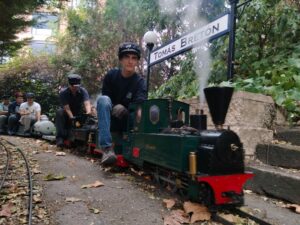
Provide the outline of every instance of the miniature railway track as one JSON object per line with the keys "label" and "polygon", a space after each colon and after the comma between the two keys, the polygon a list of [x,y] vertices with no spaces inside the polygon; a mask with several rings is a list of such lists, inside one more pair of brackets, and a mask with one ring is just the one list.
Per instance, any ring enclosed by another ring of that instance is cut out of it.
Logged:
{"label": "miniature railway track", "polygon": [[32,223],[33,194],[33,189],[31,173],[28,161],[24,153],[21,149],[15,147],[13,143],[0,139],[0,165],[2,165],[0,168],[0,204],[3,208],[7,204],[11,203],[11,198],[14,198],[14,203],[22,206],[23,212],[16,218],[8,218],[7,224],[19,224],[21,219],[23,224],[31,225]]}
{"label": "miniature railway track", "polygon": [[[232,214],[238,215],[240,217],[245,219],[249,219],[255,222],[256,224],[261,225],[272,225],[272,224],[263,220],[248,213],[239,209],[240,208],[232,208],[229,212]],[[212,220],[219,223],[220,223],[224,225],[232,225],[236,224],[229,221],[215,213],[214,215],[213,213]]]}

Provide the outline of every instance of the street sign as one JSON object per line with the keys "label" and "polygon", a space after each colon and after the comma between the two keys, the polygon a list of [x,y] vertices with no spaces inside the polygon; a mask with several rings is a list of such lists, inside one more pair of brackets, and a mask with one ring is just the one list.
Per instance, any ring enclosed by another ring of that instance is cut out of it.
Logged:
{"label": "street sign", "polygon": [[225,15],[213,21],[202,27],[197,30],[187,34],[157,49],[150,54],[150,65],[153,65],[162,61],[168,58],[173,57],[186,51],[194,47],[194,45],[198,44],[204,41],[210,41],[219,37],[229,32],[229,14],[225,14]]}

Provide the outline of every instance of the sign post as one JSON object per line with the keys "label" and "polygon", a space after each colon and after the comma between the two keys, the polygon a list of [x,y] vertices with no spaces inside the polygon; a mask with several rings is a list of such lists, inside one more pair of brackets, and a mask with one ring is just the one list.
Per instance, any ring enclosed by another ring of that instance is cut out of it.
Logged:
{"label": "sign post", "polygon": [[[147,92],[148,94],[149,83],[150,67],[167,59],[178,55],[186,51],[191,50],[194,46],[202,43],[205,41],[211,41],[229,33],[229,45],[228,49],[227,70],[227,80],[231,81],[234,75],[235,41],[236,16],[237,8],[237,4],[240,0],[229,0],[231,7],[230,13],[228,13],[222,16],[202,27],[197,30],[187,34],[164,45],[152,51],[153,46],[149,51],[147,62]],[[246,1],[248,2],[252,0]]]}
{"label": "sign post", "polygon": [[227,75],[227,80],[231,81],[233,78],[234,73],[235,47],[235,38],[236,20],[236,16],[237,6],[238,0],[230,0],[231,9],[230,18],[230,22],[229,43],[228,56]]}
{"label": "sign post", "polygon": [[150,66],[154,65],[167,59],[173,57],[191,49],[196,45],[201,43],[205,41],[210,41],[220,37],[228,33],[229,31],[229,14],[225,14],[225,15],[213,21],[202,27],[197,30],[187,34],[164,45],[159,48],[154,50],[150,55]]}

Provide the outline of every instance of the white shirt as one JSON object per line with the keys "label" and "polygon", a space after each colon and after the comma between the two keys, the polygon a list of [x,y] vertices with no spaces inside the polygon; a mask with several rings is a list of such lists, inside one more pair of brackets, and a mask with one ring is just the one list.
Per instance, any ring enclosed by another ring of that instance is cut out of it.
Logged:
{"label": "white shirt", "polygon": [[20,107],[20,111],[23,110],[27,111],[25,112],[30,112],[30,115],[35,116],[36,116],[37,111],[38,112],[41,112],[41,107],[39,103],[35,102],[33,102],[33,103],[30,107],[28,103],[29,102],[25,102],[21,104]]}

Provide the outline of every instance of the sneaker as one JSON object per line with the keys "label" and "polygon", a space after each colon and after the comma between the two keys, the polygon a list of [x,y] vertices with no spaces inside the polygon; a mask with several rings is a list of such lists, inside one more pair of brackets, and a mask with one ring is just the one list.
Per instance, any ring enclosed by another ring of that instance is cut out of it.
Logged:
{"label": "sneaker", "polygon": [[23,136],[27,137],[31,136],[31,135],[30,131],[26,130],[28,131],[24,131]]}
{"label": "sneaker", "polygon": [[15,135],[15,132],[11,131],[8,131],[8,135]]}
{"label": "sneaker", "polygon": [[117,158],[114,152],[113,148],[109,147],[105,149],[104,149],[101,162],[101,165],[106,166],[112,165],[116,163],[117,159]]}
{"label": "sneaker", "polygon": [[63,138],[59,138],[59,137],[56,139],[56,143],[57,147],[63,147],[64,146],[64,142]]}

